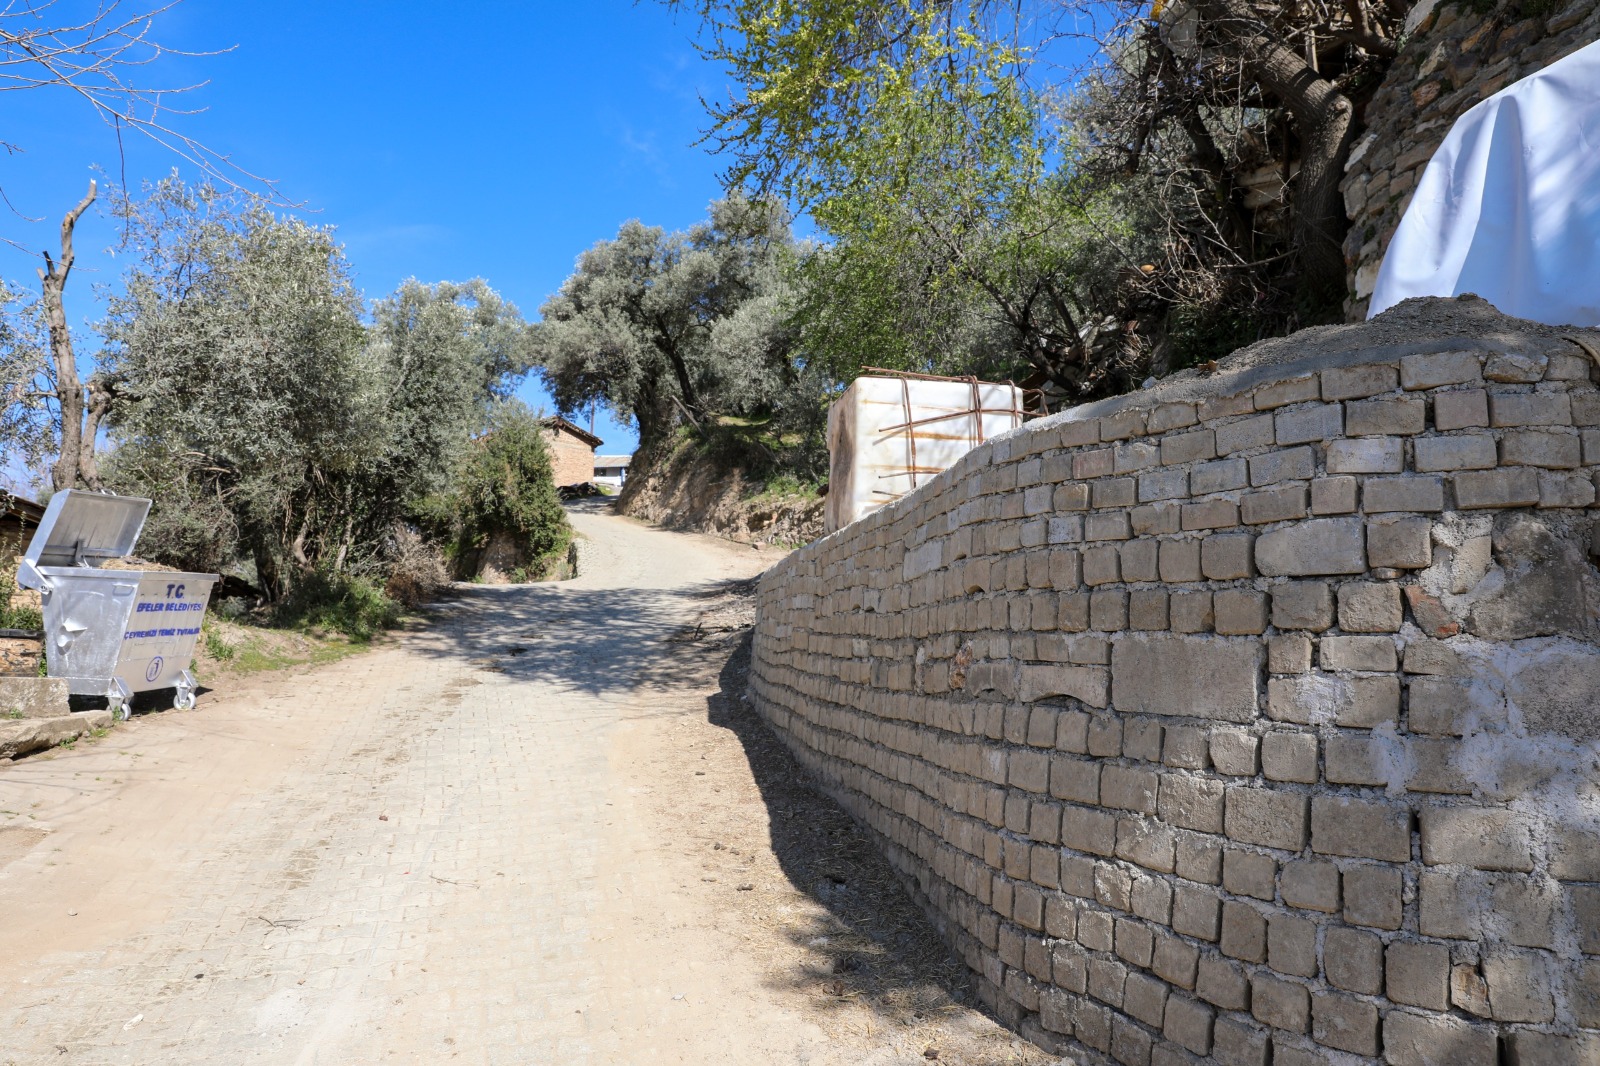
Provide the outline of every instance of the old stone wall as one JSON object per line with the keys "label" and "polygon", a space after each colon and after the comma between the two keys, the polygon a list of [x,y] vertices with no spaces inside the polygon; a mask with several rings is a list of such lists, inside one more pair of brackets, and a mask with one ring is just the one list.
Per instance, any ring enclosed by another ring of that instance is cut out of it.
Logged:
{"label": "old stone wall", "polygon": [[1342,186],[1351,227],[1344,245],[1353,288],[1346,308],[1352,321],[1364,318],[1384,254],[1424,168],[1456,119],[1491,94],[1600,38],[1600,0],[1511,0],[1485,7],[1453,0],[1434,3],[1424,0],[1412,12],[1413,29],[1363,116],[1366,132],[1356,141]]}
{"label": "old stone wall", "polygon": [[1457,1066],[1600,1063],[1600,745],[1600,573],[1595,566],[1600,413],[1596,360],[1552,331],[1506,321],[1505,330],[1456,337],[1445,327],[1406,344],[1377,344],[1357,326],[1342,349],[1252,365],[1248,360],[1036,423],[981,447],[913,494],[790,556],[762,578],[749,691],[756,706],[816,779],[866,826],[971,969],[988,1004],[1031,1038],[1095,1064],[1274,1066],[1338,1063]]}

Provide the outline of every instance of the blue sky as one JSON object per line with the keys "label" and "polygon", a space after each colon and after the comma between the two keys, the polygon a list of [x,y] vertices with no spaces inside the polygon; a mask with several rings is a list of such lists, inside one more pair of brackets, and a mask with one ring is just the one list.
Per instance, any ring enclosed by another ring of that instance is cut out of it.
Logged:
{"label": "blue sky", "polygon": [[[185,0],[159,19],[152,37],[186,51],[234,50],[218,56],[166,58],[138,73],[146,85],[209,84],[172,102],[206,111],[174,121],[187,132],[250,171],[275,179],[283,198],[305,204],[304,216],[336,227],[367,296],[380,297],[409,275],[429,282],[483,276],[530,317],[571,271],[577,253],[633,217],[674,230],[695,222],[719,191],[718,161],[693,144],[706,121],[699,97],[726,95],[728,84],[691,46],[697,23],[648,0],[441,3]],[[114,181],[156,179],[182,161],[137,135],[124,133],[125,158],[119,158],[116,135],[69,93],[51,89],[9,94],[6,138],[22,151],[0,158],[0,184],[17,213],[0,208],[0,236],[31,250],[54,247],[61,214],[82,195],[96,164]],[[99,315],[91,285],[117,279],[112,221],[95,213],[78,227],[79,262],[67,292],[69,317],[80,328]],[[37,257],[0,244],[0,275],[35,289]],[[636,435],[601,412],[597,428],[608,452],[631,452]],[[520,391],[531,404],[549,404],[532,378]],[[86,327],[80,340],[80,356],[96,343]]]}

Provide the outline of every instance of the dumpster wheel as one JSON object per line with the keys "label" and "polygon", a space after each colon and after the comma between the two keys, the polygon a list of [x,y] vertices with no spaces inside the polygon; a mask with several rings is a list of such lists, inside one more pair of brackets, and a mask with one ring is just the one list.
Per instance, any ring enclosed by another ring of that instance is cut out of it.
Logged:
{"label": "dumpster wheel", "polygon": [[112,677],[107,693],[108,708],[116,720],[127,721],[131,713],[132,692],[121,678]]}
{"label": "dumpster wheel", "polygon": [[192,710],[196,704],[196,693],[199,683],[187,669],[180,672],[175,688],[173,707],[177,710]]}

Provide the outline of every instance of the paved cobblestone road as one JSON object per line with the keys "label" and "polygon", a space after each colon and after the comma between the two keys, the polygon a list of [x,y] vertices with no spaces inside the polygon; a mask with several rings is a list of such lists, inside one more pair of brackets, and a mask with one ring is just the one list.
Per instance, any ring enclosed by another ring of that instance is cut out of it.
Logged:
{"label": "paved cobblestone road", "polygon": [[375,651],[295,677],[247,681],[203,698],[198,711],[147,716],[75,751],[0,767],[0,1063],[749,1063],[829,1061],[824,1033],[781,1003],[724,937],[696,918],[696,904],[640,825],[636,790],[608,762],[608,737],[621,721],[672,709],[676,680],[658,666],[656,650],[709,584],[758,572],[763,555],[705,538],[665,533],[592,511],[574,517],[588,538],[583,578],[558,585],[471,588],[425,627]]}

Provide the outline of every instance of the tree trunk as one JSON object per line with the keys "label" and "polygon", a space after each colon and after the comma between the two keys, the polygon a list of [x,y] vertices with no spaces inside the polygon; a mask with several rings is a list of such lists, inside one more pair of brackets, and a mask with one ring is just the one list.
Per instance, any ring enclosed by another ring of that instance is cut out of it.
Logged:
{"label": "tree trunk", "polygon": [[1262,88],[1279,98],[1297,121],[1301,145],[1301,169],[1295,183],[1293,237],[1300,263],[1300,293],[1318,300],[1342,296],[1346,286],[1342,241],[1347,224],[1339,184],[1353,138],[1353,107],[1350,100],[1330,81],[1320,76],[1300,54],[1269,36],[1243,0],[1200,0],[1199,9]]}
{"label": "tree trunk", "polygon": [[102,374],[97,374],[88,381],[87,415],[80,443],[79,476],[86,486],[97,491],[102,490],[103,486],[99,473],[96,452],[96,439],[99,429],[113,402],[114,388],[112,380]]}
{"label": "tree trunk", "polygon": [[[61,246],[59,262],[53,260],[47,250],[44,254],[46,269],[39,270],[51,352],[56,374],[56,395],[61,415],[60,454],[52,469],[52,485],[57,490],[75,488],[80,481],[85,453],[90,457],[89,468],[94,477],[93,489],[100,486],[93,458],[94,440],[84,436],[85,399],[83,386],[78,372],[63,300],[64,287],[74,263],[73,232],[78,219],[97,198],[96,182],[91,181],[87,194],[64,218],[61,227]],[[98,416],[93,420],[97,428]]]}
{"label": "tree trunk", "polygon": [[677,344],[663,328],[660,333],[662,338],[661,347],[672,365],[682,398],[678,405],[693,428],[697,433],[701,431],[698,416],[700,407],[686,363],[679,352]]}

